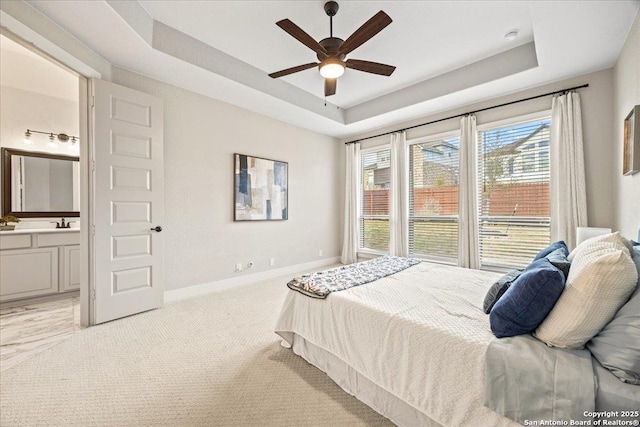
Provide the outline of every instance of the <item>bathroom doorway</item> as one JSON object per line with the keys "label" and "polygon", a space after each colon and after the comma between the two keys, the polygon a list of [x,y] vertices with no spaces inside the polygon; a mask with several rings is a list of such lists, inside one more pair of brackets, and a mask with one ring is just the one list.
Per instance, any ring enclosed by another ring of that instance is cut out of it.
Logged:
{"label": "bathroom doorway", "polygon": [[88,323],[88,232],[85,226],[88,207],[87,110],[87,82],[86,78],[4,28],[0,34],[0,147],[2,154],[0,161],[0,175],[2,182],[1,213],[3,226],[0,232],[0,372],[66,339]]}

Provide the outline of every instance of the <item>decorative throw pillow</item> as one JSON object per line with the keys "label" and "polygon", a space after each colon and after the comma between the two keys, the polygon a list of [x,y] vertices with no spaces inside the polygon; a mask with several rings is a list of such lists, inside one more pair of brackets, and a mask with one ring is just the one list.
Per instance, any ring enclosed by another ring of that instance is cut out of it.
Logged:
{"label": "decorative throw pillow", "polygon": [[548,259],[544,258],[534,262],[525,269],[494,305],[490,313],[490,323],[491,329],[495,336],[499,338],[525,334],[532,332],[542,323],[554,306],[565,288],[565,275],[557,268],[552,265]]}
{"label": "decorative throw pillow", "polygon": [[[640,286],[636,286],[636,290],[631,298],[616,314],[613,320],[597,335],[587,344],[588,349],[600,363],[622,381],[631,384],[640,385]],[[638,266],[640,271],[640,250],[638,256]]]}
{"label": "decorative throw pillow", "polygon": [[544,257],[549,260],[551,264],[563,272],[566,280],[568,276],[571,264],[567,257],[567,254],[564,248],[560,248],[555,250],[546,256]]}
{"label": "decorative throw pillow", "polygon": [[611,321],[620,307],[626,302],[636,286],[638,274],[623,238],[617,233],[596,237],[585,241],[572,252],[573,258],[565,290],[552,311],[535,332],[535,336],[549,345],[566,348],[581,348]]}
{"label": "decorative throw pillow", "polygon": [[535,256],[533,261],[536,261],[545,257],[555,251],[559,249],[563,249],[564,254],[566,257],[569,253],[568,247],[564,241],[558,241],[553,243],[541,251]]}
{"label": "decorative throw pillow", "polygon": [[501,278],[490,287],[485,297],[483,305],[483,310],[486,314],[490,314],[489,313],[496,302],[500,299],[515,280],[519,277],[523,270],[516,270],[518,269],[509,271],[506,275]]}

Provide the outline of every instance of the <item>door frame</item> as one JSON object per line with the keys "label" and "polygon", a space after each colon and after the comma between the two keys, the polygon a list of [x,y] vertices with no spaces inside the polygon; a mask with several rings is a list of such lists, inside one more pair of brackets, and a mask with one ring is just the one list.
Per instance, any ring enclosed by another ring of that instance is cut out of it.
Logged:
{"label": "door frame", "polygon": [[[93,273],[94,269],[93,224],[94,211],[93,206],[94,195],[93,178],[93,172],[95,163],[93,149],[93,126],[91,118],[93,105],[89,79],[84,76],[80,76],[80,99],[79,103],[80,117],[80,177],[81,187],[80,246],[81,267],[80,284],[80,327],[94,326],[94,301],[92,297],[95,283]],[[84,151],[85,155],[81,156]]]}

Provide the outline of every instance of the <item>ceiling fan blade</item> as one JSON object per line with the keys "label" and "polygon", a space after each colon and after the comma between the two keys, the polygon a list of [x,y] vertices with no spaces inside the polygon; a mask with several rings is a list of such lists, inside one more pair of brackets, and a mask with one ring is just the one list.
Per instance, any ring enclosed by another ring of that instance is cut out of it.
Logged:
{"label": "ceiling fan blade", "polygon": [[319,64],[315,62],[311,63],[306,64],[293,67],[269,74],[269,76],[273,78],[277,78],[291,74],[311,68],[318,66]]}
{"label": "ceiling fan blade", "polygon": [[298,26],[288,19],[284,19],[275,23],[277,25],[293,37],[312,50],[325,56],[328,56],[328,53],[324,47],[323,47],[314,39]]}
{"label": "ceiling fan blade", "polygon": [[337,78],[325,78],[325,85],[324,83],[325,89],[325,97],[328,96],[334,95],[336,92],[337,82]]}
{"label": "ceiling fan blade", "polygon": [[345,63],[346,67],[356,70],[380,75],[389,76],[393,73],[396,67],[380,63],[361,60],[353,59],[348,59]]}
{"label": "ceiling fan blade", "polygon": [[354,50],[369,40],[392,22],[392,20],[385,12],[380,11],[366,22],[351,35],[345,41],[340,47],[339,50],[338,55],[344,54],[345,55]]}

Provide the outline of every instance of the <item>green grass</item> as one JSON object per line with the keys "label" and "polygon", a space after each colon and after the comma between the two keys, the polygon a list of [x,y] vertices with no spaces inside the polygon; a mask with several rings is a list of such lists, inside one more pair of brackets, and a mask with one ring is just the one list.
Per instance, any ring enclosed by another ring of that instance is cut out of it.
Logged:
{"label": "green grass", "polygon": [[[550,244],[549,229],[547,224],[514,224],[498,223],[494,221],[481,226],[481,262],[483,266],[494,266],[512,268],[521,268],[529,264],[538,251]],[[458,251],[458,227],[457,220],[416,220],[410,222],[410,231],[413,231],[414,241],[410,248],[411,255],[417,255],[434,256],[456,260]],[[387,252],[389,244],[389,225],[387,220],[367,219],[364,222],[364,248]]]}

